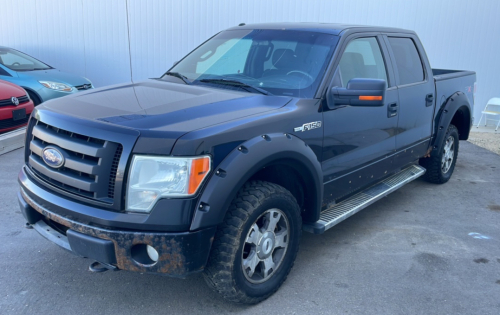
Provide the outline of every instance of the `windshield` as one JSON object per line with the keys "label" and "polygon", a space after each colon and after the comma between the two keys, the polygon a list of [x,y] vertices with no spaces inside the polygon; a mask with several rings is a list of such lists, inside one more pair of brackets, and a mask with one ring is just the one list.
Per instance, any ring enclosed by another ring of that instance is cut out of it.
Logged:
{"label": "windshield", "polygon": [[0,63],[6,67],[14,71],[23,71],[40,70],[51,69],[51,67],[39,61],[34,58],[27,55],[16,50],[8,48],[0,48]]}
{"label": "windshield", "polygon": [[221,32],[193,51],[170,70],[182,75],[193,84],[207,85],[225,88],[238,89],[245,86],[228,84],[227,80],[237,81],[247,85],[259,88],[274,95],[282,95],[306,98],[313,98],[332,54],[338,41],[338,37],[330,34],[303,31],[287,30],[233,30]]}

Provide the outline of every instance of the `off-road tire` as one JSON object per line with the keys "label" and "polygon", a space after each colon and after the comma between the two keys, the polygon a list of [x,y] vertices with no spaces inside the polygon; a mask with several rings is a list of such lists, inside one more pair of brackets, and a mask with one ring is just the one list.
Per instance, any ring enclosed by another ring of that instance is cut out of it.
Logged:
{"label": "off-road tire", "polygon": [[[442,184],[447,182],[451,177],[455,167],[457,159],[459,148],[459,138],[458,129],[454,125],[450,124],[445,135],[443,142],[441,143],[437,154],[427,158],[420,159],[419,164],[427,170],[424,176],[424,179],[431,183]],[[444,149],[447,139],[451,136],[454,140],[454,148],[453,160],[451,166],[447,172],[443,174],[442,165],[442,161],[444,153]]]}
{"label": "off-road tire", "polygon": [[[281,186],[263,181],[252,181],[245,184],[232,202],[223,222],[217,231],[212,247],[210,257],[204,272],[204,278],[209,286],[227,300],[238,303],[254,304],[266,299],[278,290],[287,277],[294,263],[298,251],[302,225],[299,206],[291,193]],[[273,272],[269,279],[261,283],[252,283],[248,281],[242,267],[242,253],[249,230],[259,217],[270,209],[279,209],[286,217],[288,225],[288,246],[279,266]]]}

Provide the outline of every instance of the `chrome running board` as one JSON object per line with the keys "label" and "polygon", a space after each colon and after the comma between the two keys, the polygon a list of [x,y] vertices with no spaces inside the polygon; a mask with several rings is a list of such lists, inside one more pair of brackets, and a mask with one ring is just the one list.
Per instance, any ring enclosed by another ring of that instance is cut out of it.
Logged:
{"label": "chrome running board", "polygon": [[321,234],[346,219],[380,199],[384,197],[408,183],[423,175],[427,171],[423,167],[416,165],[412,165],[374,185],[321,212],[319,220],[313,223],[306,223],[302,226],[304,231],[316,234]]}

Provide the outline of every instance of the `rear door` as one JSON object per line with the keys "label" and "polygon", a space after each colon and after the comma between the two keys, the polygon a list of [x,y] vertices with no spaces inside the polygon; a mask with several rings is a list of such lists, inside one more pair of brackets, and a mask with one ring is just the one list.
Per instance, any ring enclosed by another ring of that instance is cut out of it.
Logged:
{"label": "rear door", "polygon": [[390,53],[395,75],[399,98],[398,123],[398,132],[396,136],[396,154],[394,160],[396,166],[401,167],[425,155],[429,145],[432,132],[432,124],[434,112],[435,86],[431,70],[428,64],[426,55],[417,36],[413,34],[402,34],[392,35],[388,35],[383,37]]}
{"label": "rear door", "polygon": [[345,87],[350,80],[356,78],[369,78],[382,79],[388,82],[383,106],[336,106],[332,109],[324,108],[324,138],[322,158],[322,165],[324,176],[324,202],[327,203],[343,197],[363,187],[368,185],[389,174],[392,168],[392,155],[395,150],[395,137],[397,125],[397,115],[398,95],[397,90],[393,83],[392,71],[382,37],[376,34],[356,34],[346,39],[339,48],[342,53],[339,59],[331,87]]}

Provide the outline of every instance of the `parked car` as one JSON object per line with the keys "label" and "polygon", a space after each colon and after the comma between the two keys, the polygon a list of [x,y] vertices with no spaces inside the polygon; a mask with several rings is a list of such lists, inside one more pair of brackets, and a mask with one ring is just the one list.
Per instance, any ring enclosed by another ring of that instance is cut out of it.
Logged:
{"label": "parked car", "polygon": [[16,129],[26,125],[30,115],[34,108],[34,104],[24,89],[12,83],[0,80],[0,133],[2,133]]}
{"label": "parked car", "polygon": [[270,296],[282,285],[291,269],[297,254],[301,232],[322,233],[379,199],[421,176],[436,184],[446,183],[452,175],[458,155],[459,141],[468,139],[471,126],[475,72],[432,69],[416,32],[401,29],[327,24],[280,23],[272,24],[240,25],[219,33],[191,52],[160,78],[85,92],[50,102],[36,108],[28,127],[25,148],[25,164],[19,174],[21,210],[29,224],[44,237],[76,254],[96,260],[89,268],[94,271],[121,270],[164,274],[179,277],[203,271],[207,284],[229,301],[256,303]]}
{"label": "parked car", "polygon": [[52,67],[26,54],[11,48],[0,46],[0,79],[13,83],[22,87],[27,91],[35,106],[47,100],[72,94],[76,92],[93,88],[92,83],[87,79],[83,77],[63,72]]}

